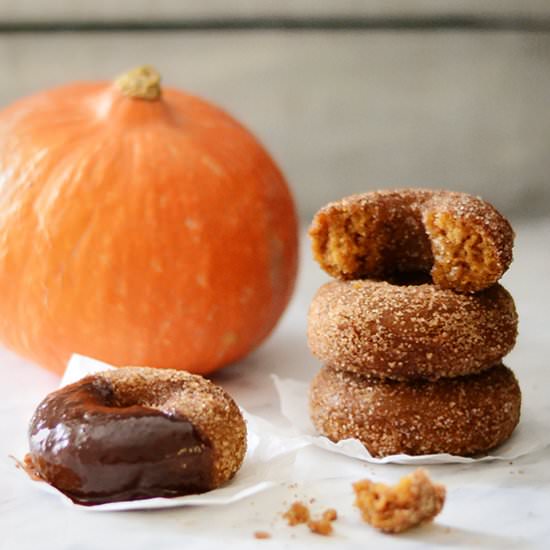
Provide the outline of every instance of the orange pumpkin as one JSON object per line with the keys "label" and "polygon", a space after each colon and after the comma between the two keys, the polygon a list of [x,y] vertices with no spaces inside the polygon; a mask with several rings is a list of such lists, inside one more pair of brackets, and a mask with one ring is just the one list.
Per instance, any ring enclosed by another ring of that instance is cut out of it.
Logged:
{"label": "orange pumpkin", "polygon": [[75,83],[20,100],[0,114],[0,340],[8,347],[50,369],[61,373],[71,353],[81,353],[118,365],[131,364],[184,369],[204,375],[247,354],[269,334],[285,308],[293,288],[297,263],[297,224],[292,197],[279,169],[251,133],[219,108],[176,89],[161,89],[159,75],[149,66],[129,72],[113,83]]}

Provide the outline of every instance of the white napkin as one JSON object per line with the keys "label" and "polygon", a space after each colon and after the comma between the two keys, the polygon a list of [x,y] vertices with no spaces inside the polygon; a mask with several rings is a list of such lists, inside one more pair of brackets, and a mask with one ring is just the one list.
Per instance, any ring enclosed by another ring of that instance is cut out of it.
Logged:
{"label": "white napkin", "polygon": [[[84,506],[75,504],[61,492],[44,482],[31,481],[35,487],[54,494],[67,505],[92,511],[105,511],[170,508],[182,506],[201,505],[207,506],[228,504],[238,501],[283,482],[322,479],[333,477],[338,473],[338,477],[357,472],[358,463],[345,457],[350,457],[367,463],[382,464],[392,463],[414,465],[422,465],[449,463],[470,463],[494,460],[512,460],[528,453],[534,452],[550,445],[550,433],[531,409],[523,407],[521,422],[511,438],[491,454],[478,458],[472,458],[443,454],[412,456],[399,454],[380,458],[372,457],[358,440],[349,439],[334,443],[327,438],[317,434],[309,418],[308,405],[308,383],[288,379],[282,379],[272,373],[272,378],[279,395],[282,415],[291,423],[287,426],[278,426],[240,408],[247,423],[248,439],[248,449],[243,465],[234,478],[221,488],[202,494],[170,498],[158,498]],[[71,359],[61,382],[61,386],[74,382],[89,374],[114,367],[84,356],[74,355]],[[371,471],[370,476],[375,478],[377,473]]]}
{"label": "white napkin", "polygon": [[493,451],[493,453],[476,458],[457,456],[449,454],[437,454],[413,456],[402,454],[391,455],[381,458],[373,457],[363,445],[356,439],[347,439],[334,443],[326,437],[318,435],[310,419],[308,405],[309,387],[307,383],[290,379],[282,379],[273,374],[272,378],[279,395],[282,414],[291,422],[293,429],[288,435],[293,435],[295,440],[301,440],[305,444],[309,443],[332,452],[376,464],[384,464],[391,463],[421,465],[449,463],[470,463],[495,460],[512,460],[529,453],[542,449],[550,444],[550,432],[538,419],[535,411],[523,406],[521,414],[521,421],[510,439]]}

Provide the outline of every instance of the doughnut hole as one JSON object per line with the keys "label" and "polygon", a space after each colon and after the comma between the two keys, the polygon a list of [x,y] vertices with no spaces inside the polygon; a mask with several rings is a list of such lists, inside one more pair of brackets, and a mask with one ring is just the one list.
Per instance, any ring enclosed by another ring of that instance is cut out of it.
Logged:
{"label": "doughnut hole", "polygon": [[434,283],[443,288],[450,288],[464,292],[476,292],[496,282],[501,274],[501,270],[494,245],[477,229],[472,224],[459,220],[448,212],[430,212],[425,215],[424,223],[431,245],[434,261],[431,273]]}
{"label": "doughnut hole", "polygon": [[387,205],[367,204],[348,209],[336,209],[319,215],[310,232],[314,257],[329,274],[343,280],[386,277],[407,273],[429,272],[433,262],[431,247],[418,210],[391,208]]}

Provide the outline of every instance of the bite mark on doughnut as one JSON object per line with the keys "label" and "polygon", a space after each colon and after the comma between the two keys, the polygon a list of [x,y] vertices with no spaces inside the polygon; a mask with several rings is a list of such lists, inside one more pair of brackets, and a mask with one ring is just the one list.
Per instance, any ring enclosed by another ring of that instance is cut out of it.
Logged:
{"label": "bite mark on doughnut", "polygon": [[370,213],[358,209],[351,213],[341,212],[330,218],[324,218],[325,229],[319,242],[314,244],[315,248],[314,253],[316,257],[321,258],[328,272],[335,276],[340,276],[344,279],[359,277],[371,271],[375,271],[380,261],[380,251],[384,237],[383,233],[377,231],[378,222],[375,216]]}
{"label": "bite mark on doughnut", "polygon": [[434,259],[434,263],[431,272],[434,282],[443,288],[457,288],[466,292],[474,292],[482,289],[497,281],[500,276],[501,269],[495,252],[495,248],[482,233],[478,231],[470,224],[462,222],[447,212],[431,212],[425,216],[425,226],[430,238]]}

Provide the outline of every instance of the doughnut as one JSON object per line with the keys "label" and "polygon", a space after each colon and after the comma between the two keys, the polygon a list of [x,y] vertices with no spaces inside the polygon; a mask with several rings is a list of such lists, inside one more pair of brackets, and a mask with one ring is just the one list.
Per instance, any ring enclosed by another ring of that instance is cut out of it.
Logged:
{"label": "doughnut", "polygon": [[454,377],[479,372],[499,362],[514,346],[517,333],[518,318],[511,295],[498,284],[476,294],[461,294],[429,284],[393,284],[389,282],[365,279],[354,281],[332,281],[320,287],[311,303],[308,319],[308,343],[312,353],[324,363],[339,368],[364,374],[401,380],[416,378],[436,379],[442,377]]}
{"label": "doughnut", "polygon": [[440,190],[414,189],[401,189],[370,192],[351,196],[329,204],[317,212],[309,229],[314,257],[328,274],[339,279],[384,278],[401,273],[417,272],[430,274],[435,285],[461,292],[475,292],[488,287],[498,281],[511,263],[514,234],[509,222],[491,205],[479,198],[467,194]]}
{"label": "doughnut", "polygon": [[230,396],[219,387],[199,376],[182,371],[135,367],[125,367],[88,376],[50,394],[39,404],[31,420],[29,430],[29,457],[33,470],[43,479],[80,504],[90,505],[116,501],[175,496],[206,492],[219,486],[231,478],[241,466],[246,450],[246,426],[239,409]]}
{"label": "doughnut", "polygon": [[443,453],[465,456],[479,455],[497,446],[508,438],[519,421],[521,398],[520,388],[512,371],[500,364],[477,374],[454,378],[442,378],[433,382],[420,380],[403,382],[369,377],[324,366],[312,381],[310,392],[310,412],[313,423],[319,433],[334,441],[355,437],[376,457],[398,454],[417,455]]}

